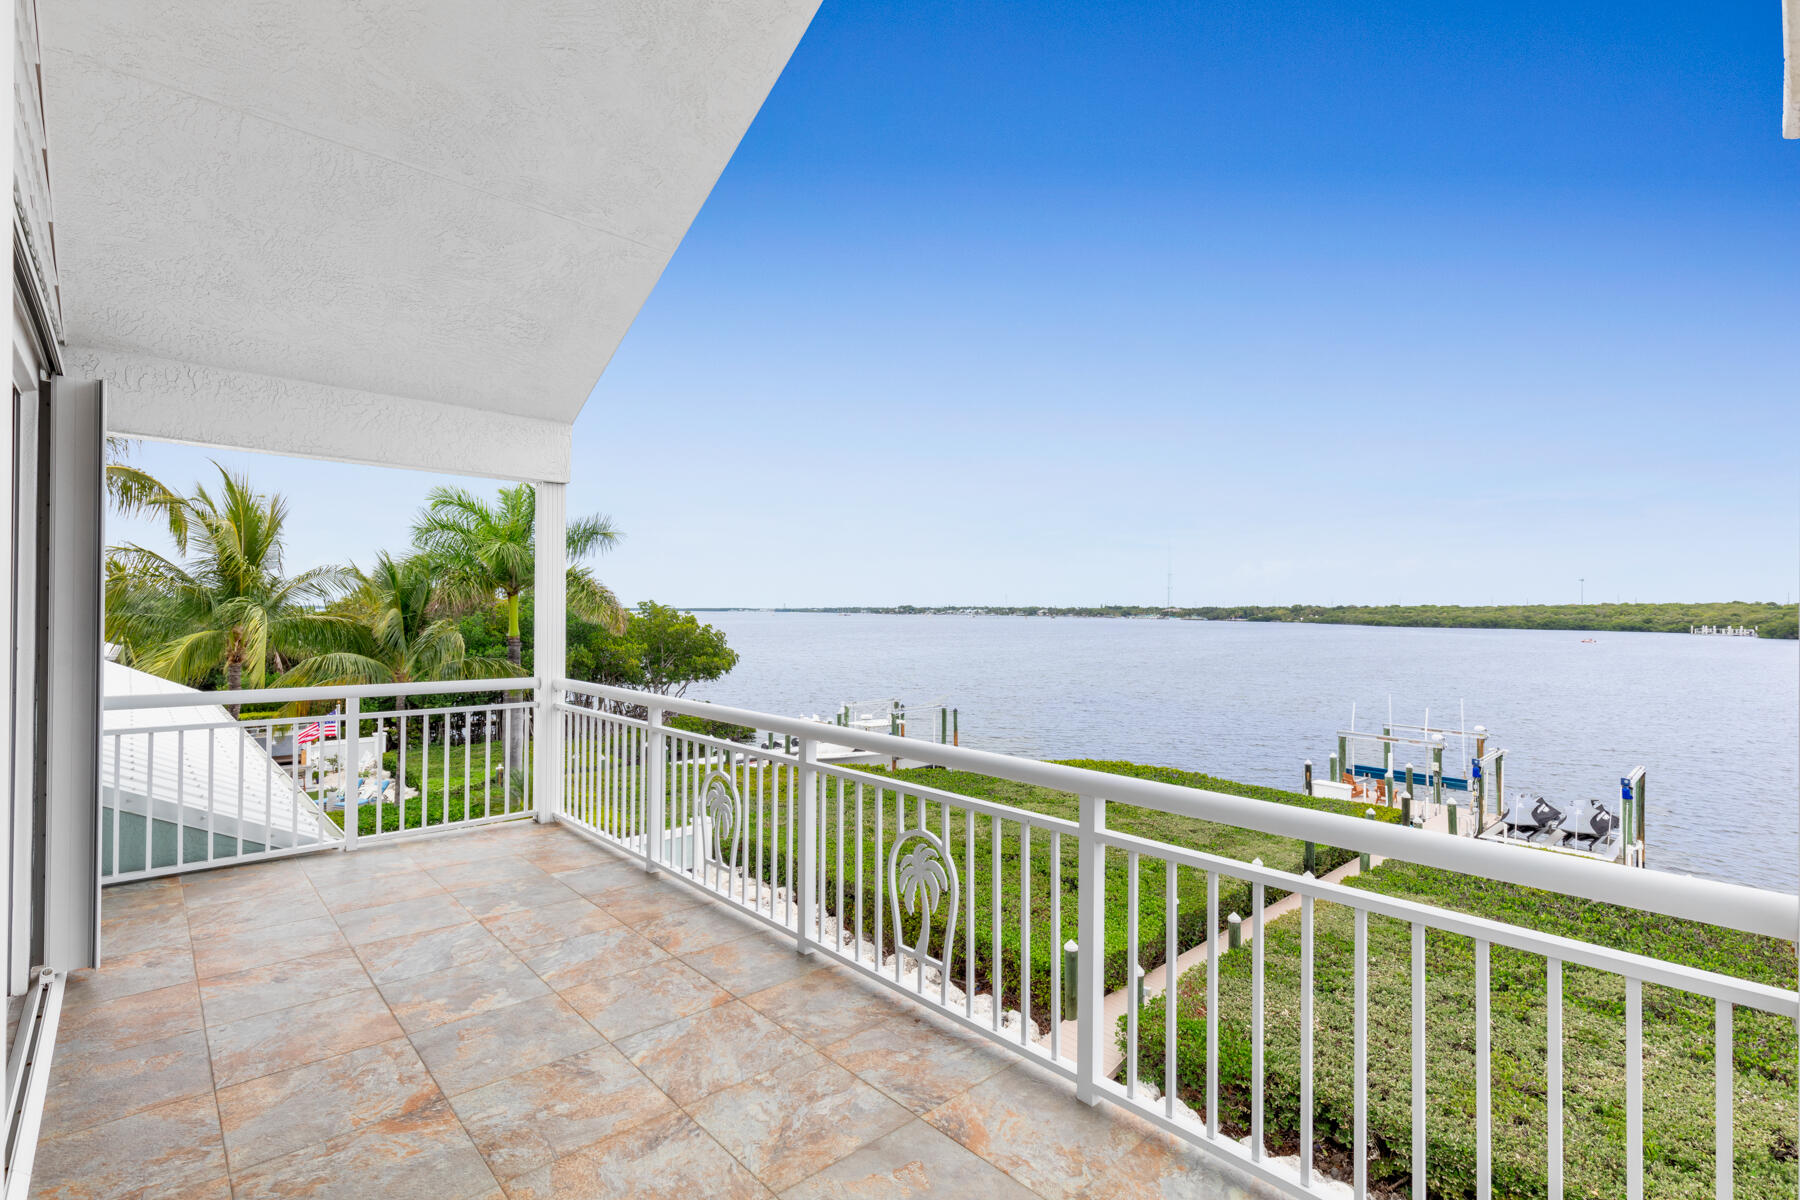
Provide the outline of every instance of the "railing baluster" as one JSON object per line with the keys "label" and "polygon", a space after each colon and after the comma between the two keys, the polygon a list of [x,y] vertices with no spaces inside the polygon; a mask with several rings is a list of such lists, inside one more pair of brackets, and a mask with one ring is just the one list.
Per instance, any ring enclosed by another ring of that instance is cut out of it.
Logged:
{"label": "railing baluster", "polygon": [[1547,1047],[1546,1072],[1548,1144],[1547,1149],[1547,1168],[1548,1200],[1563,1200],[1563,1100],[1562,963],[1558,958],[1547,959]]}
{"label": "railing baluster", "polygon": [[854,853],[855,863],[855,919],[853,957],[857,964],[862,964],[862,946],[865,934],[865,927],[864,822],[864,784],[860,781],[855,784],[855,825],[856,833]]}
{"label": "railing baluster", "polygon": [[1715,1001],[1715,1189],[1717,1200],[1731,1200],[1733,1192],[1733,1121],[1734,1046],[1733,1005],[1729,1000],[1719,999]]}
{"label": "railing baluster", "polygon": [[148,872],[152,861],[151,850],[154,828],[154,797],[157,791],[154,774],[156,734],[152,732],[146,736],[145,797],[143,870]]}
{"label": "railing baluster", "polygon": [[990,869],[991,937],[992,941],[990,963],[991,967],[990,988],[993,1002],[991,1020],[993,1030],[999,1031],[1003,1001],[1003,927],[1001,923],[1001,879],[1002,875],[1001,852],[1003,833],[1000,815],[993,814],[990,824],[990,840],[991,860]]}
{"label": "railing baluster", "polygon": [[834,950],[842,953],[845,928],[845,780],[838,776],[836,783],[836,858],[835,919]]}
{"label": "railing baluster", "polygon": [[1365,1200],[1367,1193],[1367,918],[1367,910],[1357,907],[1354,916],[1354,1006],[1353,1033],[1354,1128],[1353,1141],[1353,1189],[1355,1200]]}
{"label": "railing baluster", "polygon": [[1220,1126],[1218,1107],[1219,1081],[1218,1050],[1218,960],[1222,951],[1218,943],[1218,872],[1208,870],[1207,875],[1207,992],[1206,1015],[1207,1051],[1207,1083],[1206,1112],[1208,1136],[1215,1139],[1219,1136]]}
{"label": "railing baluster", "polygon": [[[116,732],[113,736],[112,831],[110,863],[108,874],[116,878],[122,871],[121,830],[121,812],[123,792],[121,784],[122,734]],[[146,785],[146,794],[152,790]],[[240,809],[242,791],[240,786]]]}
{"label": "railing baluster", "polygon": [[1490,1200],[1492,1180],[1490,979],[1489,943],[1484,939],[1475,939],[1476,975],[1476,1034],[1477,1186],[1478,1200]]}
{"label": "railing baluster", "polygon": [[[1314,1072],[1313,1040],[1314,966],[1314,899],[1310,893],[1303,893],[1301,901],[1301,959],[1300,1032],[1299,1170],[1301,1186],[1311,1186],[1313,1170],[1313,1094]],[[1309,871],[1305,876],[1310,883],[1311,875]]]}
{"label": "railing baluster", "polygon": [[1412,1157],[1411,1172],[1414,1200],[1426,1200],[1426,1076],[1425,927],[1421,922],[1411,922],[1412,986]]}
{"label": "railing baluster", "polygon": [[[186,778],[185,729],[177,730],[176,778],[177,782],[176,819],[174,823],[175,849],[175,866],[181,866],[186,864],[185,837],[185,788]],[[151,844],[154,827],[153,822],[147,820],[146,831],[146,841],[147,847]],[[319,810],[323,811],[323,801]],[[147,857],[152,857],[147,849]]]}
{"label": "railing baluster", "polygon": [[887,868],[884,790],[878,783],[875,788],[875,821],[876,851],[874,935],[874,968],[878,975],[882,972],[885,961],[885,892]]}
{"label": "railing baluster", "polygon": [[964,872],[966,896],[964,921],[965,943],[965,1015],[972,1018],[975,986],[975,948],[974,925],[975,897],[974,863],[974,839],[975,821],[973,808],[965,808],[965,867]]}
{"label": "railing baluster", "polygon": [[[1252,947],[1252,1081],[1251,1085],[1252,1117],[1251,1159],[1260,1162],[1265,1153],[1264,1116],[1265,1068],[1264,931],[1265,886],[1260,880],[1253,883],[1252,901],[1254,928]],[[1262,860],[1256,859],[1253,864],[1260,866]]]}
{"label": "railing baluster", "polygon": [[1022,821],[1020,825],[1020,865],[1021,897],[1019,921],[1020,931],[1020,949],[1019,954],[1020,970],[1021,1023],[1019,1037],[1021,1045],[1028,1045],[1030,1038],[1029,1031],[1035,1028],[1031,1019],[1031,940],[1030,935],[1031,899],[1030,846],[1030,825]]}
{"label": "railing baluster", "polygon": [[1642,982],[1634,977],[1626,977],[1627,1085],[1627,1200],[1641,1200],[1643,1191],[1642,998]]}
{"label": "railing baluster", "polygon": [[1127,1029],[1125,1045],[1126,1093],[1128,1097],[1136,1097],[1139,1053],[1139,1005],[1138,1001],[1140,961],[1139,944],[1139,855],[1135,850],[1127,853],[1126,956]]}
{"label": "railing baluster", "polygon": [[[941,946],[940,992],[939,1004],[948,1008],[948,990],[952,957],[952,940],[955,931],[947,921],[945,926]],[[947,867],[953,862],[950,837],[951,807],[947,802],[940,802],[940,810],[942,830],[942,844]]]}
{"label": "railing baluster", "polygon": [[[216,813],[218,803],[216,765],[216,748],[218,736],[217,731],[209,731],[207,742],[206,833],[205,853],[201,861],[209,862],[215,857]],[[115,745],[115,764],[117,753]]]}
{"label": "railing baluster", "polygon": [[1175,1036],[1177,1028],[1175,986],[1178,976],[1175,969],[1176,959],[1180,957],[1179,920],[1181,896],[1176,886],[1180,881],[1180,869],[1172,858],[1163,861],[1163,1059],[1163,1115],[1171,1120],[1175,1119]]}
{"label": "railing baluster", "polygon": [[1060,1061],[1061,1018],[1064,1005],[1063,984],[1065,949],[1065,940],[1061,920],[1060,889],[1060,832],[1052,830],[1050,843],[1049,894],[1051,915],[1052,955],[1050,976],[1051,1002],[1049,1053],[1052,1061]]}

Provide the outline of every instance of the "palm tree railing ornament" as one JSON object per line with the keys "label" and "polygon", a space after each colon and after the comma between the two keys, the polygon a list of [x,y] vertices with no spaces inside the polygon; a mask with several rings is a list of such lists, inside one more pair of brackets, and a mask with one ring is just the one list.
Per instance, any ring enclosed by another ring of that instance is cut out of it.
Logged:
{"label": "palm tree railing ornament", "polygon": [[[902,833],[893,844],[888,861],[889,894],[896,945],[920,964],[920,981],[927,965],[948,972],[948,951],[953,942],[959,910],[959,890],[957,868],[941,839],[929,830],[918,826]],[[931,931],[940,902],[946,895],[950,901],[944,923],[940,957],[930,954]],[[907,917],[919,913],[917,933],[910,945],[905,939],[902,906]]]}
{"label": "palm tree railing ornament", "polygon": [[735,866],[745,825],[742,800],[731,777],[725,772],[714,769],[704,778],[702,793],[702,811],[708,819],[710,828],[706,841],[706,851],[709,858],[728,869]]}

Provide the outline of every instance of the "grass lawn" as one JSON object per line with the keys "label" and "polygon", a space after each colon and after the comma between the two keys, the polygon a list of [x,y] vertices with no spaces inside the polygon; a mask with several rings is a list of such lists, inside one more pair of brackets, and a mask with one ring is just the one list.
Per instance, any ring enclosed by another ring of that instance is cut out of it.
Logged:
{"label": "grass lawn", "polygon": [[[1778,986],[1796,986],[1793,944],[1391,861],[1351,885]],[[1675,1198],[1711,1195],[1713,1184],[1713,1003],[1648,984],[1643,989],[1646,1196]],[[1624,981],[1603,971],[1563,967],[1565,1195],[1612,1198],[1624,1193],[1625,1150]],[[1546,1196],[1546,973],[1540,958],[1496,946],[1490,950],[1494,1196]],[[1474,1197],[1475,1115],[1474,948],[1467,938],[1427,932],[1427,1175],[1432,1196]],[[1796,1191],[1796,1040],[1793,1022],[1739,1009],[1734,1021],[1736,1094],[1734,1169],[1738,1197],[1792,1197]],[[1406,924],[1374,916],[1368,920],[1370,1181],[1403,1184],[1411,1173],[1410,932]],[[1329,1150],[1353,1145],[1353,913],[1344,906],[1320,903],[1315,912],[1315,1135]],[[1291,1153],[1298,1124],[1300,924],[1296,915],[1272,923],[1265,946],[1265,1118],[1271,1142]],[[1220,961],[1221,1120],[1236,1135],[1249,1131],[1251,956],[1247,948]],[[1184,975],[1178,986],[1178,1084],[1184,1100],[1200,1111],[1205,1089],[1205,971]],[[1158,998],[1141,1014],[1140,1078],[1163,1079],[1164,1005]]]}
{"label": "grass lawn", "polygon": [[[825,909],[837,913],[840,833],[845,917],[869,941],[876,937],[877,823],[881,822],[883,855],[899,828],[895,792],[907,797],[908,828],[918,823],[918,796],[908,786],[934,788],[1074,821],[1079,800],[1072,794],[972,774],[929,768],[892,772],[877,767],[864,772],[862,820],[858,822],[854,786],[828,777],[821,815],[826,847]],[[952,977],[960,983],[966,978],[964,917],[974,921],[976,991],[995,991],[1016,1007],[1021,999],[1021,840],[1019,824],[977,815],[972,835],[964,811],[951,803],[949,850],[959,873],[960,906],[967,910],[970,873],[974,883],[974,913],[962,912],[951,958]],[[1052,970],[1060,967],[1059,945],[1076,935],[1077,850],[1073,836],[1060,839],[1060,931],[1051,926],[1051,835],[1038,830],[1029,843],[1031,982],[1033,1016],[1047,1025]],[[1115,804],[1109,807],[1108,823],[1115,829],[1247,862],[1259,856],[1266,865],[1299,872],[1305,857],[1304,843],[1223,825]],[[751,859],[761,845],[760,877],[786,883],[786,806],[774,811],[768,797],[787,794],[784,768],[770,767],[750,790],[748,835]],[[1235,783],[1191,772],[1125,763],[1079,761],[1068,764],[1352,815],[1362,814],[1366,806]],[[1129,865],[1124,853],[1108,853],[1106,980],[1110,990],[1127,982],[1126,890]],[[1140,961],[1147,970],[1163,962],[1165,946],[1164,880],[1161,862],[1140,861]],[[1205,941],[1204,876],[1187,870],[1179,881],[1177,952]],[[1249,887],[1221,878],[1219,916],[1222,924],[1230,910],[1249,912]],[[1319,846],[1317,868],[1320,874],[1349,859],[1351,851]],[[855,907],[856,845],[863,846],[864,903],[860,917]],[[942,805],[932,799],[925,804],[925,825],[940,835],[944,827]],[[883,893],[881,943],[891,950],[895,944],[890,905]],[[1000,904],[997,923],[993,901],[997,841]],[[908,944],[917,937],[917,918],[903,917]],[[1398,820],[1397,812],[1378,810],[1378,820]],[[1000,929],[998,963],[993,952],[995,925]]]}
{"label": "grass lawn", "polygon": [[[439,825],[482,816],[524,811],[530,806],[524,783],[531,762],[529,741],[525,748],[525,765],[514,772],[510,800],[503,775],[504,749],[497,739],[490,745],[480,740],[469,746],[433,743],[425,755],[417,744],[407,746],[404,771],[407,790],[419,792],[400,805],[388,796],[380,806],[380,826],[377,830],[377,805],[364,803],[358,810],[358,836]],[[400,769],[400,752],[390,751],[383,756],[383,767],[391,779]],[[328,815],[342,828],[345,815],[341,810]]]}

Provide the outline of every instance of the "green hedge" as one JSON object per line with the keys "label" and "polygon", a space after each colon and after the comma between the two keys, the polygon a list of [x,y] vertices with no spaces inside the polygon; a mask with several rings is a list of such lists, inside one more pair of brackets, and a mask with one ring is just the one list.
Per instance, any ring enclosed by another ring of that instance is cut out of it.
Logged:
{"label": "green hedge", "polygon": [[[1390,860],[1351,886],[1787,988],[1796,986],[1793,944]],[[1711,1195],[1713,1174],[1713,1004],[1684,993],[1647,985],[1643,992],[1646,1196],[1671,1198]],[[1609,1197],[1624,1194],[1624,983],[1616,975],[1565,965],[1563,984],[1566,1196]],[[1494,1196],[1546,1196],[1546,967],[1541,957],[1494,946],[1490,952]],[[1471,940],[1433,931],[1427,934],[1427,1176],[1432,1196],[1475,1196],[1474,950]],[[1796,1190],[1796,1042],[1793,1022],[1741,1009],[1734,1020],[1736,1194],[1741,1197],[1792,1197]],[[1410,929],[1404,922],[1369,918],[1368,1111],[1372,1180],[1394,1185],[1411,1178]],[[1353,913],[1343,906],[1319,903],[1315,919],[1315,1134],[1324,1150],[1342,1152],[1353,1145]],[[1265,944],[1265,1121],[1272,1144],[1292,1153],[1298,1126],[1300,925],[1291,916],[1272,923]],[[1247,1133],[1249,1110],[1251,956],[1247,948],[1220,959],[1221,1120],[1235,1134]],[[1205,1079],[1205,970],[1183,976],[1178,987],[1178,1091],[1197,1111],[1203,1107]],[[1162,1082],[1165,1006],[1159,997],[1140,1014],[1140,1078]]]}

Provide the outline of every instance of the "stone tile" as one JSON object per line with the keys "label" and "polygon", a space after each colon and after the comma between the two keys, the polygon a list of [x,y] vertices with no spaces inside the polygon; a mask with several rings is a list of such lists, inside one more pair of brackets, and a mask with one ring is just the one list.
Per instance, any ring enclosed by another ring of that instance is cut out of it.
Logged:
{"label": "stone tile", "polygon": [[507,1189],[509,1200],[698,1200],[759,1200],[771,1193],[687,1116],[677,1112],[642,1124],[509,1182]]}
{"label": "stone tile", "polygon": [[656,880],[648,880],[588,896],[599,906],[624,924],[639,925],[678,911],[709,903],[705,895],[697,890]]}
{"label": "stone tile", "polygon": [[753,933],[748,936],[704,950],[682,956],[684,961],[740,997],[809,974],[826,966],[822,959],[799,954],[791,942],[772,934]]}
{"label": "stone tile", "polygon": [[296,860],[286,860],[249,864],[220,869],[205,870],[179,876],[185,907],[192,910],[224,904],[243,905],[296,892],[310,891],[310,880]]}
{"label": "stone tile", "polygon": [[204,1095],[173,1102],[62,1137],[44,1139],[38,1145],[32,1177],[32,1196],[55,1200],[93,1200],[98,1197],[179,1196],[226,1174],[226,1158],[213,1097]]}
{"label": "stone tile", "polygon": [[575,893],[549,875],[536,879],[509,879],[457,889],[455,895],[464,908],[478,920],[520,911],[545,907],[578,898]]}
{"label": "stone tile", "polygon": [[[1273,1186],[1252,1179],[1218,1157],[1147,1125],[1144,1138],[1135,1149],[1096,1183],[1092,1194],[1158,1200],[1250,1200],[1279,1194]],[[1324,1181],[1328,1194],[1351,1195],[1351,1188],[1341,1183]]]}
{"label": "stone tile", "polygon": [[485,919],[481,923],[510,949],[517,951],[619,926],[619,922],[584,898],[574,898],[542,907],[503,914]]}
{"label": "stone tile", "polygon": [[998,1047],[986,1044],[977,1035],[956,1033],[914,1016],[901,1016],[866,1028],[825,1048],[825,1054],[916,1113],[927,1112],[1017,1062]]}
{"label": "stone tile", "polygon": [[373,878],[379,876],[411,872],[421,869],[403,846],[391,845],[348,853],[308,855],[295,860],[322,895],[329,884],[340,881]]}
{"label": "stone tile", "polygon": [[1115,1116],[1106,1105],[1091,1108],[1074,1098],[1073,1089],[1055,1077],[1020,1064],[1002,1072],[923,1116],[925,1121],[1049,1200],[1103,1195],[1098,1183],[1131,1155],[1144,1140],[1138,1127]]}
{"label": "stone tile", "polygon": [[798,1037],[819,1046],[828,1045],[877,1023],[909,1014],[909,1002],[889,992],[879,984],[861,980],[850,970],[838,968],[814,971],[744,997],[745,1002]]}
{"label": "stone tile", "polygon": [[187,916],[190,935],[195,943],[226,933],[259,932],[305,920],[328,917],[327,910],[310,883],[303,882],[302,886],[286,890],[278,894],[237,903],[223,903],[197,909],[190,906]]}
{"label": "stone tile", "polygon": [[547,836],[537,839],[530,845],[517,851],[517,855],[551,873],[582,868],[604,858],[608,853],[579,835],[554,829]]}
{"label": "stone tile", "polygon": [[380,984],[380,990],[402,1027],[410,1034],[430,1027],[493,1010],[548,993],[551,989],[534,972],[510,954],[489,956],[433,974]]}
{"label": "stone tile", "polygon": [[682,1106],[810,1052],[805,1045],[741,1002],[732,1002],[619,1040],[618,1048],[675,1101]]}
{"label": "stone tile", "polygon": [[52,1137],[75,1132],[179,1099],[212,1093],[212,1075],[205,1034],[199,1029],[165,1039],[91,1051],[85,1054],[54,1057],[43,1115],[43,1136]]}
{"label": "stone tile", "polygon": [[364,1046],[390,1040],[402,1032],[379,993],[372,986],[359,990],[214,1027],[208,1029],[216,1086],[223,1087],[334,1056]]}
{"label": "stone tile", "polygon": [[665,914],[635,927],[642,936],[672,954],[681,955],[707,949],[761,930],[762,926],[749,917],[737,915],[725,905],[710,903]]}
{"label": "stone tile", "polygon": [[427,872],[417,868],[383,875],[367,876],[321,882],[316,885],[325,906],[334,915],[356,909],[378,907],[426,897],[445,895],[445,889]]}
{"label": "stone tile", "polygon": [[609,856],[601,852],[598,863],[556,873],[555,877],[566,886],[587,898],[607,892],[637,886],[653,879],[644,869],[641,863]]}
{"label": "stone tile", "polygon": [[96,970],[82,970],[71,973],[65,987],[63,1010],[68,1013],[121,997],[191,982],[196,978],[194,955],[187,945],[148,948],[129,954],[116,954],[104,931],[102,935],[103,966]]}
{"label": "stone tile", "polygon": [[337,1138],[233,1173],[236,1200],[273,1200],[292,1197],[380,1197],[384,1200],[465,1200],[490,1194],[496,1181],[447,1104],[440,1100],[418,1110],[383,1120]]}
{"label": "stone tile", "polygon": [[271,963],[318,954],[347,944],[337,925],[328,917],[320,917],[275,927],[221,932],[194,944],[193,951],[199,977],[203,979],[236,972]]}
{"label": "stone tile", "polygon": [[186,909],[159,907],[104,921],[103,926],[103,962],[118,957],[130,956],[151,949],[188,952],[191,943]]}
{"label": "stone tile", "polygon": [[178,879],[164,877],[106,886],[102,893],[102,924],[133,915],[140,915],[184,909],[182,889]]}
{"label": "stone tile", "polygon": [[667,959],[666,953],[627,928],[615,927],[530,949],[521,955],[524,961],[553,987],[560,989],[596,981]]}
{"label": "stone tile", "polygon": [[911,1120],[910,1113],[817,1052],[807,1052],[738,1085],[713,1094],[687,1106],[693,1119],[770,1188],[780,1190],[807,1178]]}
{"label": "stone tile", "polygon": [[[782,1193],[782,1200],[851,1200],[874,1197],[979,1197],[983,1200],[1034,1200],[1033,1193],[990,1164],[919,1120],[912,1121]],[[1096,1192],[1095,1196],[1113,1196],[1125,1193]]]}
{"label": "stone tile", "polygon": [[442,894],[406,900],[391,904],[351,910],[338,915],[337,922],[345,937],[352,945],[360,946],[409,934],[415,934],[468,922],[473,919],[451,894]]}
{"label": "stone tile", "polygon": [[431,876],[441,885],[447,888],[462,888],[514,880],[544,879],[550,875],[543,868],[524,859],[509,856],[479,858],[466,861],[436,864],[427,868]]}
{"label": "stone tile", "polygon": [[369,987],[370,981],[359,958],[346,945],[321,954],[274,963],[204,980],[199,985],[206,1024],[220,1026],[268,1012]]}
{"label": "stone tile", "polygon": [[413,1043],[445,1094],[454,1095],[602,1044],[602,1037],[559,997],[548,995],[413,1034]]}
{"label": "stone tile", "polygon": [[197,1184],[186,1182],[166,1188],[154,1187],[132,1193],[133,1200],[234,1200],[229,1176],[222,1176],[216,1179]]}
{"label": "stone tile", "polygon": [[224,1139],[234,1167],[238,1170],[385,1120],[418,1111],[439,1100],[442,1095],[408,1040],[399,1038],[219,1090],[217,1097]]}
{"label": "stone tile", "polygon": [[604,1045],[456,1096],[450,1103],[496,1175],[502,1181],[549,1164],[555,1159],[675,1109],[672,1102],[615,1048]]}
{"label": "stone tile", "polygon": [[65,1053],[81,1056],[96,1052],[105,1052],[144,1042],[157,1041],[202,1028],[203,1023],[197,984],[186,983],[97,1003],[74,1013],[64,1013],[57,1034],[58,1055]]}
{"label": "stone tile", "polygon": [[732,1001],[731,995],[679,960],[667,959],[642,969],[575,986],[563,992],[564,998],[609,1040],[616,1040]]}
{"label": "stone tile", "polygon": [[501,943],[479,924],[471,922],[413,934],[409,934],[355,947],[377,985],[435,973],[457,966],[512,956]]}

